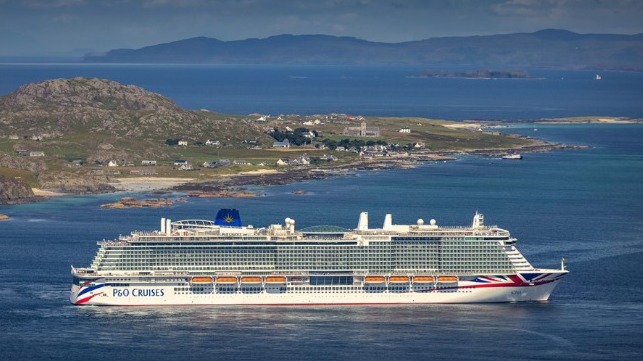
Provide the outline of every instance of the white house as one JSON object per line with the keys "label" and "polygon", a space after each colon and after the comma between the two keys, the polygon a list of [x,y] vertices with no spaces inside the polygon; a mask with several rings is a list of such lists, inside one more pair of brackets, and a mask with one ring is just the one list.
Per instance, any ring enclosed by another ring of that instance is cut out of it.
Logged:
{"label": "white house", "polygon": [[288,139],[283,139],[285,140],[281,142],[275,141],[273,144],[273,148],[288,148],[290,147],[290,143],[289,143]]}
{"label": "white house", "polygon": [[186,146],[188,145],[188,141],[186,140],[179,140],[178,143],[179,146]]}
{"label": "white house", "polygon": [[118,165],[118,163],[116,161],[112,160],[110,160],[108,164],[109,167],[117,167]]}

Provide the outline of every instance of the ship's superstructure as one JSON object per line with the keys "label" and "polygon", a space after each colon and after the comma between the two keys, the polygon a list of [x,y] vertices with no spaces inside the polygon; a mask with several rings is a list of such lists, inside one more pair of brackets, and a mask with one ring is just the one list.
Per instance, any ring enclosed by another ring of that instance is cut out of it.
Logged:
{"label": "ship's superstructure", "polygon": [[272,305],[447,303],[546,301],[558,281],[568,272],[562,263],[560,269],[538,269],[533,267],[515,247],[516,241],[507,230],[485,225],[483,215],[477,212],[470,227],[441,227],[433,219],[427,224],[421,219],[410,225],[394,225],[390,214],[386,216],[382,228],[373,229],[368,227],[368,212],[361,213],[357,227],[354,231],[325,225],[296,231],[294,219],[286,218],[283,224],[273,224],[266,228],[243,227],[237,210],[223,209],[217,215],[215,221],[161,219],[161,230],[150,232],[134,232],[115,240],[98,242],[99,249],[89,268],[72,268],[73,282],[70,299],[73,304],[124,305],[257,304]]}

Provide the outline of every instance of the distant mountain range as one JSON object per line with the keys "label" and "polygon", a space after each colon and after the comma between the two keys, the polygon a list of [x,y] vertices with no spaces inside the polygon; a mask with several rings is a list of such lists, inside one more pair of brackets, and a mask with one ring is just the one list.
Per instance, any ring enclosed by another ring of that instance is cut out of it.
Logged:
{"label": "distant mountain range", "polygon": [[643,70],[643,34],[629,35],[605,34],[580,34],[564,30],[549,29],[530,33],[520,33],[484,36],[446,37],[399,43],[372,42],[350,37],[340,37],[324,35],[282,35],[259,39],[250,39],[235,41],[223,41],[212,38],[198,37],[136,49],[115,49],[102,54],[89,54],[83,59],[87,62],[123,63],[189,63],[212,64],[339,64],[398,64],[423,65],[442,68],[456,66],[480,68],[529,68]]}

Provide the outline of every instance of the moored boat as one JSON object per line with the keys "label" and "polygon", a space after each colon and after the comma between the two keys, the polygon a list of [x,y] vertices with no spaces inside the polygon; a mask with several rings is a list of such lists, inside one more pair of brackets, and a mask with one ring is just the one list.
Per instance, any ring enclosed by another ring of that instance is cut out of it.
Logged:
{"label": "moored boat", "polygon": [[502,159],[515,160],[522,160],[523,158],[521,154],[506,154],[501,157]]}

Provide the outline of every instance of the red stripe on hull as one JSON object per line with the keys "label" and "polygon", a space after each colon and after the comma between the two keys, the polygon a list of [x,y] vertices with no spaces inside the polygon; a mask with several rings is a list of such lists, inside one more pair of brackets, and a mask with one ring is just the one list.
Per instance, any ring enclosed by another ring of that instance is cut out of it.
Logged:
{"label": "red stripe on hull", "polygon": [[100,295],[98,294],[96,294],[76,301],[75,305],[80,305],[85,303],[89,301],[96,296]]}

